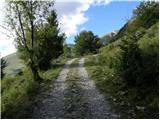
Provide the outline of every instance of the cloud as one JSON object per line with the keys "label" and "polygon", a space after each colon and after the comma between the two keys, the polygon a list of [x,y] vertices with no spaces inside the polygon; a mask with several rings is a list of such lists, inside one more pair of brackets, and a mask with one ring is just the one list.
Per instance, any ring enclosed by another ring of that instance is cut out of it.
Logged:
{"label": "cloud", "polygon": [[92,3],[92,4],[96,6],[105,5],[109,4],[111,1],[114,1],[112,0],[93,0]]}
{"label": "cloud", "polygon": [[65,0],[56,0],[55,3],[55,8],[57,12],[58,16],[59,26],[62,32],[64,32],[68,38],[69,37],[72,36],[78,33],[78,29],[77,31],[78,26],[83,24],[89,20],[89,19],[86,15],[85,17],[85,13],[92,5],[95,6],[106,5],[112,1],[110,0]]}
{"label": "cloud", "polygon": [[67,37],[69,37],[73,35],[77,34],[78,30],[77,32],[77,27],[82,24],[88,21],[87,15],[86,17],[85,15],[85,11],[87,11],[89,9],[91,1],[87,2],[79,1],[74,2],[76,1],[64,2],[60,2],[57,0],[59,2],[55,2],[55,8],[57,12],[58,16],[58,20],[60,24],[59,24],[61,31],[65,33]]}
{"label": "cloud", "polygon": [[[58,16],[59,26],[61,30],[61,31],[65,33],[67,37],[73,36],[77,34],[78,32],[78,26],[82,25],[83,24],[88,21],[89,21],[89,19],[86,15],[85,17],[85,13],[93,4],[93,6],[100,5],[104,5],[108,4],[111,0],[55,0],[55,6],[54,8],[56,9]],[[13,38],[10,38],[10,39],[3,34],[1,33],[4,32],[4,29],[0,27],[0,50],[1,56],[3,56],[7,55],[16,51],[16,48],[14,47],[13,40],[14,42]],[[2,22],[5,13],[3,10],[3,5],[4,0],[2,1],[0,1],[0,25],[4,24]]]}

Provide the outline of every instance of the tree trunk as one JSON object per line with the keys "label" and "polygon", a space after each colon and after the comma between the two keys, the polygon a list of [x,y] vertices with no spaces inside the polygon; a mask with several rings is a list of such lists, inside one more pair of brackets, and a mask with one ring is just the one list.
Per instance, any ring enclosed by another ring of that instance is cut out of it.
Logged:
{"label": "tree trunk", "polygon": [[33,66],[33,63],[30,67],[32,74],[32,76],[34,80],[39,82],[39,84],[42,80],[43,79],[39,76],[37,68]]}

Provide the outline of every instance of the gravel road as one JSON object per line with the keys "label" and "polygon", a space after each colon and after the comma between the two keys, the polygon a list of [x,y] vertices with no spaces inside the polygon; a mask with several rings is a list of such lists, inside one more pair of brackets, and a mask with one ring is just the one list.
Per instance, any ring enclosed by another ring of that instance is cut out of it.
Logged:
{"label": "gravel road", "polygon": [[[85,68],[84,65],[85,58],[81,58],[78,62],[77,64],[73,63],[76,59],[73,59],[67,62],[63,69],[54,83],[54,87],[49,91],[45,93],[43,93],[43,96],[39,95],[41,98],[34,110],[33,113],[33,118],[39,118],[44,119],[42,118],[48,119],[53,118],[51,119],[62,118],[60,119],[67,118],[75,118],[80,119],[78,118],[99,119],[106,119],[110,118],[114,119],[119,117],[117,115],[111,112],[109,103],[107,101],[103,95],[99,92],[94,83],[89,77]],[[73,64],[71,67],[72,62]]]}
{"label": "gravel road", "polygon": [[43,100],[40,100],[38,104],[35,108],[33,112],[33,118],[39,118],[44,119],[42,118],[50,119],[50,118],[54,119],[59,118],[63,118],[64,112],[64,108],[63,110],[64,104],[63,100],[64,98],[64,92],[66,88],[66,78],[69,71],[70,65],[75,59],[71,59],[73,60],[69,60],[65,65],[63,69],[60,73],[59,76],[54,83],[54,87],[49,91],[45,93],[44,94],[42,97],[44,97],[45,94],[45,96],[46,97],[41,99]]}

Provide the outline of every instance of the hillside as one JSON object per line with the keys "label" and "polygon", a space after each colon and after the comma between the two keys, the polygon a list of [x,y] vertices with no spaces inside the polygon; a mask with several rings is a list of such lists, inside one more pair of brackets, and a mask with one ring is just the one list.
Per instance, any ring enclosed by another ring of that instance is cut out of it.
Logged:
{"label": "hillside", "polygon": [[119,31],[120,30],[115,30],[106,34],[100,38],[100,43],[103,45],[105,45],[112,41]]}
{"label": "hillside", "polygon": [[[115,106],[114,106],[119,114],[123,114],[125,119],[127,115],[128,116],[133,116],[130,118],[158,118],[159,114],[159,59],[159,33],[158,4],[154,3],[146,2],[148,3],[143,3],[137,8],[133,18],[123,26],[115,37],[113,42],[108,44],[100,49],[96,57],[94,56],[88,56],[86,62],[86,66],[90,76],[95,82],[97,86],[103,94],[110,97],[115,103]],[[153,17],[147,17],[151,15]]]}
{"label": "hillside", "polygon": [[[102,9],[103,16],[105,19],[101,19],[97,16],[95,20],[103,25],[104,32],[99,33],[107,33],[102,38],[93,33],[95,29],[88,27],[81,31],[78,30],[76,35],[74,37],[75,45],[64,43],[69,34],[63,34],[58,26],[57,15],[56,10],[50,11],[50,9],[54,7],[54,2],[30,1],[14,1],[9,3],[8,16],[13,24],[11,26],[15,23],[15,28],[17,28],[15,43],[18,52],[9,55],[1,59],[1,117],[4,119],[58,119],[155,119],[159,118],[159,3],[153,1],[143,2],[139,2],[139,5],[135,4],[135,9],[132,8],[133,12],[131,19],[126,22],[119,30],[112,31],[111,30],[118,28],[113,26],[119,22],[120,22],[120,11],[116,12],[116,19],[112,18],[117,21],[110,20],[113,14],[109,15],[109,17],[104,17],[107,14],[106,10]],[[98,24],[94,24],[98,28],[94,27],[98,30],[103,29]],[[74,26],[67,21],[65,24],[72,27]],[[111,21],[115,23],[107,25],[108,21]],[[118,7],[120,7],[120,3],[116,3]],[[128,7],[129,3],[123,4]],[[104,20],[104,23],[100,22],[99,20]],[[41,10],[40,14],[36,12]],[[113,32],[108,33],[106,31],[111,31]],[[124,9],[123,5],[120,9]],[[112,8],[110,12],[114,12]],[[38,18],[42,15],[42,19]],[[20,24],[16,24],[18,20]],[[71,36],[70,43],[72,40],[72,36]]]}
{"label": "hillside", "polygon": [[4,71],[6,74],[7,75],[16,76],[14,75],[18,74],[25,65],[24,66],[23,61],[20,60],[17,54],[18,53],[15,53],[8,55],[3,58],[7,61],[7,66],[4,70]]}

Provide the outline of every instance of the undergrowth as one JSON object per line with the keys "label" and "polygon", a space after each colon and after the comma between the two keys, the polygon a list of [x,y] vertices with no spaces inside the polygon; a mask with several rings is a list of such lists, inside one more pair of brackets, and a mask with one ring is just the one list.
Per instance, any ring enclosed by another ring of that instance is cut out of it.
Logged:
{"label": "undergrowth", "polygon": [[32,117],[31,114],[33,110],[34,106],[34,100],[36,96],[42,89],[44,90],[48,89],[50,84],[56,79],[59,73],[63,67],[66,60],[67,59],[60,60],[62,59],[55,61],[52,62],[52,64],[51,68],[46,71],[40,71],[39,73],[43,80],[40,85],[39,83],[38,83],[32,79],[31,74],[27,68],[23,70],[23,71],[22,75],[16,75],[15,77],[5,76],[5,77],[1,82],[1,112],[2,118],[9,118],[13,119],[18,118],[30,118]]}

